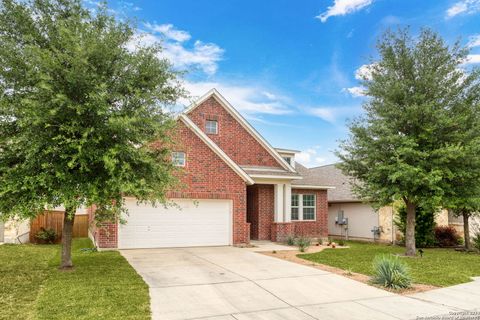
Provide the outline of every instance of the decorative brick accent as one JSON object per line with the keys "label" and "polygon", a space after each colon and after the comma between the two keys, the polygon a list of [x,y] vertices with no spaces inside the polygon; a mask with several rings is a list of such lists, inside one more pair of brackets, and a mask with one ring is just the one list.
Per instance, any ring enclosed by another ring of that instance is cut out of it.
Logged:
{"label": "decorative brick accent", "polygon": [[294,234],[298,236],[305,236],[319,238],[324,238],[328,236],[328,210],[327,191],[325,190],[294,189],[292,189],[292,194],[316,194],[316,221],[291,221],[294,226]]}
{"label": "decorative brick accent", "polygon": [[278,242],[284,242],[288,236],[294,235],[295,231],[295,224],[293,223],[272,223],[271,226],[271,241]]}
{"label": "decorative brick accent", "polygon": [[206,120],[214,120],[218,121],[218,134],[208,134],[209,138],[213,140],[231,159],[240,165],[248,165],[265,166],[282,167],[261,144],[246,130],[242,126],[213,96],[205,101],[189,113],[188,116],[201,130],[205,132],[205,124]]}

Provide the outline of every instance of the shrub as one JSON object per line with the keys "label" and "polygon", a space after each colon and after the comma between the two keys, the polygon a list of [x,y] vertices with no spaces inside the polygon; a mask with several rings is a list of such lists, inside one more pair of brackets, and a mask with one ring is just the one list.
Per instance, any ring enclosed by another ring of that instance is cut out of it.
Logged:
{"label": "shrub", "polygon": [[[417,247],[430,247],[435,245],[435,237],[434,233],[435,223],[435,210],[421,207],[417,207],[416,213],[415,234],[415,241]],[[406,216],[407,214],[405,205],[399,207],[398,212],[397,219],[395,219],[394,223],[402,234],[405,235],[406,229]]]}
{"label": "shrub", "polygon": [[344,246],[345,244],[345,240],[341,239],[338,240],[338,245],[340,246]]}
{"label": "shrub", "polygon": [[408,267],[404,261],[400,261],[398,257],[382,255],[375,258],[373,264],[374,274],[371,279],[372,283],[380,285],[384,287],[397,290],[400,289],[409,288],[411,285],[411,278],[410,273]]}
{"label": "shrub", "polygon": [[311,244],[311,239],[307,237],[303,237],[303,236],[299,238],[298,238],[296,242],[296,244],[298,247],[300,252],[305,252]]}
{"label": "shrub", "polygon": [[458,234],[455,228],[450,226],[437,226],[435,229],[435,241],[438,246],[443,247],[449,247],[458,245],[460,236]]}
{"label": "shrub", "polygon": [[472,243],[475,248],[480,251],[480,231],[476,233],[472,240],[473,240]]}
{"label": "shrub", "polygon": [[35,236],[35,238],[43,242],[50,244],[54,243],[57,238],[57,234],[55,230],[50,228],[46,229],[42,227],[37,233]]}
{"label": "shrub", "polygon": [[291,246],[295,245],[295,237],[292,235],[288,235],[286,239],[286,241],[287,245]]}

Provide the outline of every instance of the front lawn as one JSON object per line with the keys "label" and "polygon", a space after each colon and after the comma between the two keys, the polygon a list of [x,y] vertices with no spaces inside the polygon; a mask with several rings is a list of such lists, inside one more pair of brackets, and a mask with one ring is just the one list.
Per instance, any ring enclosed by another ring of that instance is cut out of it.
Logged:
{"label": "front lawn", "polygon": [[[408,258],[406,257],[400,258],[409,265],[415,283],[425,284],[443,287],[471,281],[470,277],[475,276],[480,276],[480,254],[459,252],[452,249],[435,249],[424,249],[424,254],[423,258]],[[298,257],[314,262],[331,266],[350,271],[367,275],[372,275],[372,263],[375,256],[383,254],[404,254],[405,248],[380,244],[357,242],[346,242],[350,248],[344,249],[326,249],[318,253],[306,254],[300,254]]]}
{"label": "front lawn", "polygon": [[80,248],[92,248],[91,240],[85,239],[75,239],[72,252],[75,269],[71,271],[58,271],[60,245],[0,245],[0,319],[150,319],[150,309],[148,287],[141,278],[121,255],[117,251],[99,252],[82,252]]}

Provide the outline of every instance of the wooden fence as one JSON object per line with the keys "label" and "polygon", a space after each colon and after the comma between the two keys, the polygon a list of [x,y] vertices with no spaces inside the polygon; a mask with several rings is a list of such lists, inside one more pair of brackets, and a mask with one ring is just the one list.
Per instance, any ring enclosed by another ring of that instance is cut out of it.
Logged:
{"label": "wooden fence", "polygon": [[[54,229],[58,236],[57,242],[60,242],[62,237],[63,223],[64,215],[64,211],[47,211],[43,214],[38,216],[34,219],[32,219],[30,227],[30,242],[35,243],[39,241],[34,237],[42,228],[47,229]],[[73,237],[88,237],[88,215],[83,214],[81,215],[76,215],[75,217],[73,229]]]}

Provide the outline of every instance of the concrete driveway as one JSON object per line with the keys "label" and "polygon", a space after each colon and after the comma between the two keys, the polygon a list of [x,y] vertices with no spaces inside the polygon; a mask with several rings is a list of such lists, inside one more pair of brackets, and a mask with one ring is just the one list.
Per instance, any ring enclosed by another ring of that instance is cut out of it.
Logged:
{"label": "concrete driveway", "polygon": [[[452,300],[444,294],[426,293],[408,297],[396,295],[335,274],[259,254],[246,249],[231,247],[205,247],[198,248],[123,250],[122,254],[144,279],[150,287],[151,304],[153,319],[201,319],[230,320],[263,319],[267,320],[288,319],[294,320],[329,319],[410,319],[480,308],[480,282],[474,282],[475,293],[468,287],[454,291],[456,299]],[[470,297],[466,303],[461,295],[462,291],[465,296]]]}

